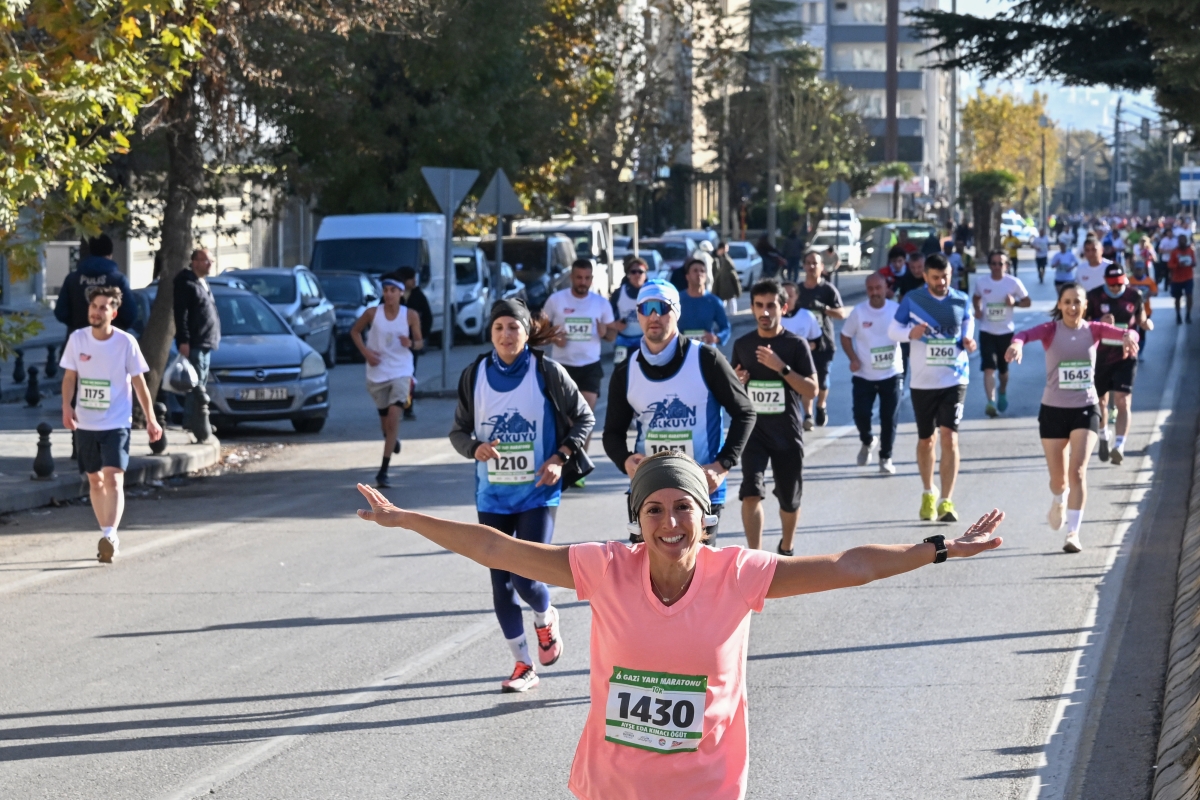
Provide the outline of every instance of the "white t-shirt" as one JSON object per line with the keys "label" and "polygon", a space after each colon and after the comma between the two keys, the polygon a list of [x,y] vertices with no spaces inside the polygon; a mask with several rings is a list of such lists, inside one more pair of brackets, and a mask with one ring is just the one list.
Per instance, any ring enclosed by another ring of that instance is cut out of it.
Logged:
{"label": "white t-shirt", "polygon": [[792,316],[782,317],[781,324],[784,329],[803,339],[810,341],[822,338],[823,332],[821,324],[809,310],[801,308]]}
{"label": "white t-shirt", "polygon": [[893,300],[886,300],[882,308],[875,309],[866,301],[855,306],[846,319],[840,333],[851,339],[861,367],[851,374],[866,380],[877,381],[894,377],[903,373],[901,344],[891,339],[888,333],[889,324],[894,319],[899,305]]}
{"label": "white t-shirt", "polygon": [[1028,296],[1026,288],[1019,279],[1011,275],[1003,275],[999,281],[992,279],[990,272],[976,277],[973,296],[980,299],[980,305],[983,315],[978,324],[980,331],[995,335],[1003,335],[1014,331],[1014,307],[1006,304],[1006,295],[1012,295],[1014,302],[1019,301]]}
{"label": "white t-shirt", "polygon": [[1066,244],[1068,248],[1074,244],[1075,237],[1068,229],[1058,235],[1057,241],[1062,244]]}
{"label": "white t-shirt", "polygon": [[60,361],[60,367],[78,372],[76,415],[79,429],[93,431],[105,431],[131,427],[133,397],[130,376],[146,373],[149,368],[134,337],[116,328],[109,339],[101,342],[95,338],[90,327],[77,330],[70,335]]}
{"label": "white t-shirt", "polygon": [[1035,250],[1035,258],[1046,258],[1049,252],[1050,244],[1049,238],[1045,236],[1038,236],[1033,238],[1031,243]]}
{"label": "white t-shirt", "polygon": [[1084,287],[1085,291],[1089,291],[1105,284],[1105,272],[1107,268],[1113,262],[1102,258],[1099,265],[1093,267],[1085,260],[1079,263],[1076,280]]}
{"label": "white t-shirt", "polygon": [[1067,250],[1068,251],[1055,253],[1051,260],[1051,266],[1055,271],[1054,281],[1063,282],[1075,280],[1077,268],[1080,262],[1078,257],[1071,251]]}
{"label": "white t-shirt", "polygon": [[598,330],[597,322],[607,324],[615,321],[610,301],[591,291],[583,298],[576,297],[571,289],[567,288],[556,292],[547,299],[543,309],[552,324],[565,330],[567,339],[566,346],[552,345],[551,358],[564,366],[581,367],[599,362],[601,358],[601,341]]}

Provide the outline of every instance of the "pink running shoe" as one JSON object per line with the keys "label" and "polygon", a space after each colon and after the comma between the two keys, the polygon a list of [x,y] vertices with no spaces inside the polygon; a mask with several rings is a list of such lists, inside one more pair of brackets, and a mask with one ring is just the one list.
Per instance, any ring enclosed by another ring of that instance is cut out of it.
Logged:
{"label": "pink running shoe", "polygon": [[535,625],[535,631],[538,640],[539,660],[543,666],[548,666],[557,662],[563,653],[563,645],[559,631],[559,617],[557,609],[552,607],[548,609],[553,613],[546,626],[542,627]]}
{"label": "pink running shoe", "polygon": [[532,665],[518,661],[510,678],[502,682],[502,692],[507,693],[524,692],[536,687],[540,681]]}

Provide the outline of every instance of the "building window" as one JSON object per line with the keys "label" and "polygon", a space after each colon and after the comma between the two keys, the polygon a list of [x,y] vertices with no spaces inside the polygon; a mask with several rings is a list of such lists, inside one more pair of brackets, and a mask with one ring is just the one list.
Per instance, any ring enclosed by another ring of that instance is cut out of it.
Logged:
{"label": "building window", "polygon": [[826,21],[824,2],[804,2],[797,5],[798,9],[799,21],[806,25],[824,25]]}
{"label": "building window", "polygon": [[835,45],[833,49],[833,69],[837,71],[886,71],[886,50],[885,45],[877,43],[846,43]]}
{"label": "building window", "polygon": [[[886,115],[886,92],[881,90],[855,90],[851,102],[851,109],[864,118],[883,119]],[[923,92],[910,90],[902,90],[898,93],[897,102],[897,118],[924,118],[926,113],[924,96]]]}

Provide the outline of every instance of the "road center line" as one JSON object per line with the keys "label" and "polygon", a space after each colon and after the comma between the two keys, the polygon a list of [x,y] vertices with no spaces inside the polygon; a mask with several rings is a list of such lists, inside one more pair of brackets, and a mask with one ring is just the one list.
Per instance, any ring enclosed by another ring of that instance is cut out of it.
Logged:
{"label": "road center line", "polygon": [[[1133,481],[1134,487],[1111,539],[1103,569],[1104,579],[1095,586],[1074,651],[1044,745],[1041,759],[1026,796],[1026,800],[1065,800],[1068,796],[1088,709],[1095,695],[1096,677],[1116,610],[1130,558],[1130,552],[1141,532],[1138,522],[1140,510],[1153,485],[1155,462],[1161,449],[1164,430],[1171,417],[1181,379],[1186,348],[1186,328],[1179,325],[1163,395],[1146,448]],[[1084,652],[1090,652],[1088,666],[1082,666]]]}

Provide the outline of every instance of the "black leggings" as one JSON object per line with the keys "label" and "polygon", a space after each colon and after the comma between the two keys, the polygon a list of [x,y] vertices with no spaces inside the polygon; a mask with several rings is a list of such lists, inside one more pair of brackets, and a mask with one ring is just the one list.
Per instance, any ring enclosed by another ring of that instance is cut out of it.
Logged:
{"label": "black leggings", "polygon": [[[490,569],[494,607],[502,630],[506,639],[514,639],[524,634],[524,622],[518,596],[539,613],[547,611],[550,604],[549,590],[545,584],[502,570]],[[479,523],[496,529],[508,535],[514,535],[521,540],[547,544],[552,540],[557,506],[532,509],[514,514],[503,514],[477,511]]]}

